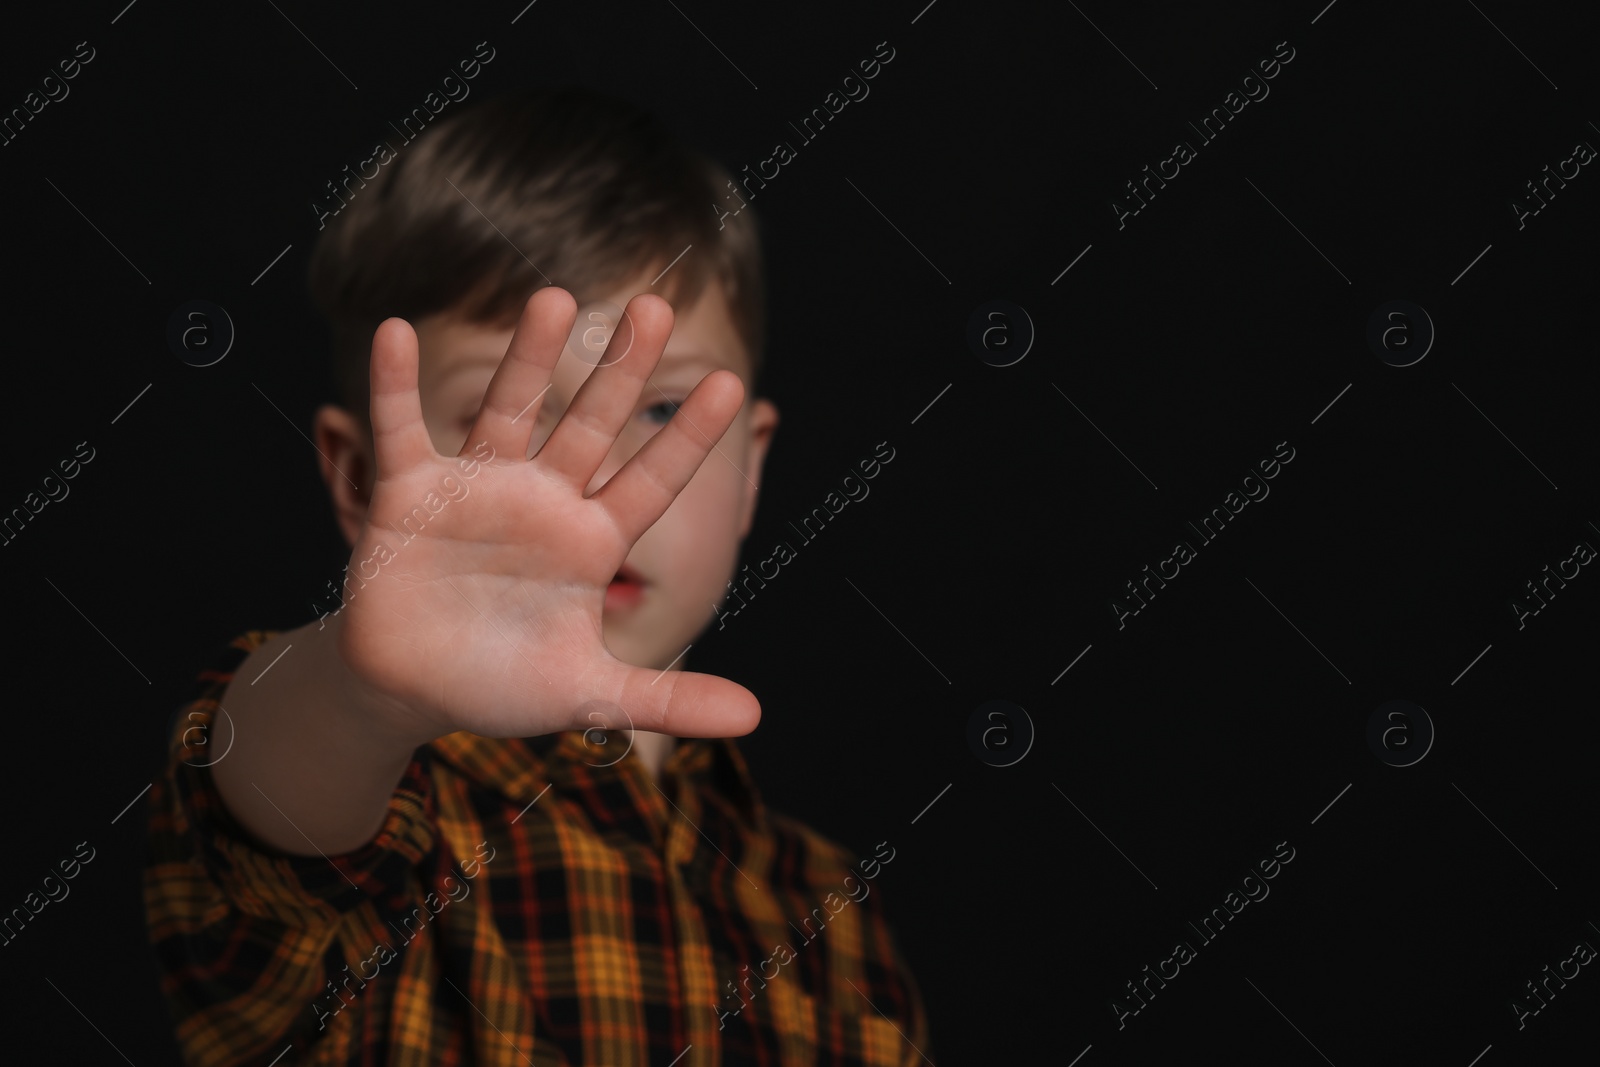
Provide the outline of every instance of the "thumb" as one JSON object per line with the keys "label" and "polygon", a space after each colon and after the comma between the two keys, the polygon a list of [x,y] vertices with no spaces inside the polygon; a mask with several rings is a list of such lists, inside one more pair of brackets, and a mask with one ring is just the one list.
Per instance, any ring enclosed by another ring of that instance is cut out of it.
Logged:
{"label": "thumb", "polygon": [[[748,689],[727,679],[703,673],[653,670],[618,664],[597,688],[597,698],[584,707],[590,718],[581,727],[630,728],[682,737],[733,737],[751,733],[760,721],[760,703]],[[621,721],[601,722],[608,715]]]}

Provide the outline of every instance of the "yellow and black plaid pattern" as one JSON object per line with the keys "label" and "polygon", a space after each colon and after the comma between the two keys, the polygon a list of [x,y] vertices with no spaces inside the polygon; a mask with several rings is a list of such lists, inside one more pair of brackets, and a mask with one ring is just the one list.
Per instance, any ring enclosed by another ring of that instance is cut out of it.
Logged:
{"label": "yellow and black plaid pattern", "polygon": [[208,730],[235,667],[271,635],[257,630],[232,642],[225,663],[201,676],[201,693],[173,721],[170,759],[152,791],[145,896],[150,932],[183,1055],[189,1064],[370,1065],[646,1065],[689,1067],[711,1064],[912,1066],[930,1051],[922,998],[885,922],[876,859],[862,862],[803,825],[764,808],[733,741],[685,740],[669,755],[658,784],[613,734],[607,746],[586,744],[582,732],[504,741],[458,732],[417,750],[375,839],[356,851],[326,858],[281,854],[256,842],[229,817],[206,767]]}

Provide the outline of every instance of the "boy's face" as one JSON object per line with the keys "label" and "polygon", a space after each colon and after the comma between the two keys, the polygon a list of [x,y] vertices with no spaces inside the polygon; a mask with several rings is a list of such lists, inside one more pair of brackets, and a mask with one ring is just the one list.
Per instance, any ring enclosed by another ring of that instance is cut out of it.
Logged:
{"label": "boy's face", "polygon": [[[664,515],[642,535],[625,558],[636,582],[614,582],[607,593],[602,625],[607,646],[617,658],[632,665],[664,669],[705,629],[723,598],[753,516],[765,455],[779,417],[768,400],[750,398],[751,359],[731,320],[720,285],[713,280],[693,307],[676,307],[672,333],[628,423],[586,490],[586,495],[598,489],[668,421],[676,407],[705,375],[718,368],[731,369],[746,383],[746,399],[735,420]],[[452,457],[461,450],[492,377],[511,341],[513,330],[466,323],[449,316],[434,316],[412,323],[419,341],[419,384],[422,412],[437,452]],[[544,444],[600,356],[611,329],[587,337],[601,345],[586,352],[581,346],[584,328],[606,320],[589,318],[599,302],[580,305],[573,339],[562,353],[540,405],[529,456]],[[651,291],[647,275],[603,297],[616,310],[636,294]]]}

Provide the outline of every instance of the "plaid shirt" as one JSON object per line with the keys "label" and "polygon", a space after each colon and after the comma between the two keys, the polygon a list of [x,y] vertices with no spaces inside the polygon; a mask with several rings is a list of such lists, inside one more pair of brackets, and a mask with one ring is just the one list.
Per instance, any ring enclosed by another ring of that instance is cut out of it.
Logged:
{"label": "plaid shirt", "polygon": [[392,796],[381,830],[365,847],[329,858],[285,855],[256,842],[231,819],[205,766],[229,739],[229,726],[211,722],[234,669],[271,634],[254,631],[234,641],[221,669],[201,674],[202,694],[174,720],[170,760],[151,793],[144,901],[182,1054],[189,1064],[599,1065],[814,1064],[912,1067],[923,1062],[930,1043],[922,1000],[884,919],[878,875],[894,855],[887,842],[864,862],[794,820],[764,808],[732,740],[684,740],[670,753],[657,786],[637,758],[614,758],[626,742],[614,732],[603,747],[576,731],[529,739],[491,740],[461,731],[420,747]]}

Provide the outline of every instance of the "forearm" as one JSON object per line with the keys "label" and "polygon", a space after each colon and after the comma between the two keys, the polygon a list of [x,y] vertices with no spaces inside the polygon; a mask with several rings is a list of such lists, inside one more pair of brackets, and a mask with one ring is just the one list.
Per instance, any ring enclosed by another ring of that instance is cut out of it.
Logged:
{"label": "forearm", "polygon": [[417,746],[428,738],[401,732],[380,709],[380,702],[347,668],[336,649],[341,621],[336,615],[322,630],[315,623],[273,638],[250,655],[240,666],[221,701],[234,730],[232,749],[209,770],[230,815],[263,844],[295,855],[336,854],[351,851],[370,841],[383,823],[388,803]]}

